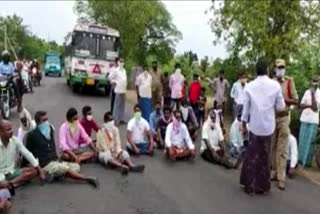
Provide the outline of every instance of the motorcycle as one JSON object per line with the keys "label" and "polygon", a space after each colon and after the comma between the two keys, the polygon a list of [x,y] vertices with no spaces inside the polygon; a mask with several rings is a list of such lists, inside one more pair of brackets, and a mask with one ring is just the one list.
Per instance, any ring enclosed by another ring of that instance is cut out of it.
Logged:
{"label": "motorcycle", "polygon": [[1,77],[0,78],[0,108],[1,114],[4,119],[9,119],[10,115],[10,109],[15,107],[17,105],[16,101],[16,97],[12,83],[8,78],[7,76],[3,76]]}
{"label": "motorcycle", "polygon": [[36,67],[33,67],[32,70],[32,77],[31,75],[32,82],[34,86],[40,86],[40,82],[42,78],[42,75],[41,74]]}

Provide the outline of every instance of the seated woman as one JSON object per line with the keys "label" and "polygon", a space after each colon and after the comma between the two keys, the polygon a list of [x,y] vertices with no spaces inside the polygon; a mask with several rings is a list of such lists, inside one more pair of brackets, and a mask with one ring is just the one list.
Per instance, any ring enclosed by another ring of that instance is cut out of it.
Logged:
{"label": "seated woman", "polygon": [[224,144],[224,138],[223,133],[220,127],[216,122],[216,115],[213,109],[209,111],[209,115],[203,126],[202,135],[202,139],[200,151],[202,158],[207,161],[213,163],[222,165],[229,169],[232,168],[237,168],[239,164],[238,162],[234,163],[230,160],[229,159],[226,152],[225,153],[223,142]]}
{"label": "seated woman", "polygon": [[185,159],[194,158],[195,156],[195,147],[190,137],[187,127],[182,121],[182,115],[181,111],[177,110],[175,112],[174,110],[173,120],[168,126],[166,132],[165,140],[166,152],[167,157],[172,160]]}
{"label": "seated woman", "polygon": [[104,165],[121,169],[122,174],[126,175],[129,171],[136,172],[143,172],[145,167],[144,165],[134,165],[131,160],[129,155],[126,150],[122,150],[121,146],[120,133],[118,128],[114,124],[114,120],[111,112],[107,112],[104,116],[104,123],[102,127],[98,132],[97,137],[97,149],[99,153],[99,161]]}
{"label": "seated woman", "polygon": [[172,122],[171,109],[172,108],[166,107],[163,110],[163,115],[159,122],[158,121],[157,132],[159,141],[158,148],[163,149],[165,146],[165,138],[166,132],[168,125]]}
{"label": "seated woman", "polygon": [[76,109],[70,108],[67,112],[66,117],[67,121],[62,124],[60,128],[59,135],[59,148],[62,154],[61,158],[66,161],[75,162],[79,164],[96,158],[96,149],[93,144],[91,139],[83,128],[78,120],[78,113]]}
{"label": "seated woman", "polygon": [[182,120],[186,125],[188,129],[190,135],[193,141],[195,141],[197,137],[197,131],[199,127],[199,125],[197,119],[193,110],[186,99],[185,98],[182,102],[181,108],[182,116]]}
{"label": "seated woman", "polygon": [[142,118],[141,111],[139,105],[135,105],[134,108],[134,117],[128,122],[127,131],[127,149],[130,154],[137,155],[148,155],[152,156],[153,154],[153,137],[150,131],[150,127],[148,123],[145,119]]}

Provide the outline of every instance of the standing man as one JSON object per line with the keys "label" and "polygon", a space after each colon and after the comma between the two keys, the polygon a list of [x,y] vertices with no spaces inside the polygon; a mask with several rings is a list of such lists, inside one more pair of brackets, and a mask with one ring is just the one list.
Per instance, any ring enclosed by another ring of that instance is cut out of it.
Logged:
{"label": "standing man", "polygon": [[220,70],[218,78],[216,78],[212,81],[209,79],[208,79],[214,91],[215,95],[214,107],[215,109],[217,105],[222,105],[223,111],[227,100],[227,93],[230,86],[229,82],[224,78],[224,70]]}
{"label": "standing man", "polygon": [[136,85],[136,90],[138,98],[138,102],[141,109],[142,115],[142,116],[145,120],[149,121],[149,118],[152,111],[152,78],[148,71],[148,70],[147,66],[144,66],[143,69],[144,70],[143,73],[139,74],[137,77],[135,85]]}
{"label": "standing man", "polygon": [[111,82],[111,83],[115,84],[115,90],[114,88],[115,94],[115,99],[113,109],[113,116],[117,125],[122,124],[127,124],[124,120],[125,112],[126,90],[127,86],[127,78],[126,71],[124,67],[124,60],[120,58],[119,63],[119,68],[116,68],[108,77]]}
{"label": "standing man", "polygon": [[243,108],[239,106],[243,106],[243,96],[245,87],[247,83],[247,77],[246,73],[240,73],[239,76],[239,80],[233,84],[233,86],[231,90],[230,95],[233,101],[233,114],[235,119],[237,116],[237,107],[239,108]]}
{"label": "standing man", "polygon": [[280,85],[285,102],[287,106],[282,110],[276,112],[276,129],[272,145],[272,170],[271,179],[278,182],[278,188],[281,190],[285,190],[286,167],[287,163],[287,148],[289,135],[290,131],[289,127],[290,121],[289,116],[290,112],[290,105],[298,105],[298,97],[294,81],[291,77],[285,77],[285,61],[282,59],[277,59],[275,63],[276,67],[275,71],[277,80]]}
{"label": "standing man", "polygon": [[158,69],[158,65],[157,61],[153,61],[152,64],[152,70],[151,74],[152,78],[152,107],[154,108],[157,102],[161,102],[162,100],[162,88],[160,75]]}
{"label": "standing man", "polygon": [[173,74],[171,75],[169,84],[171,91],[171,97],[173,104],[172,108],[174,109],[176,106],[176,110],[180,109],[180,104],[182,97],[182,92],[184,85],[185,79],[183,75],[181,73],[181,67],[179,63],[178,62],[175,66],[175,70]]}
{"label": "standing man", "polygon": [[248,84],[244,92],[242,122],[243,122],[242,127],[244,135],[248,134],[247,124],[248,122],[250,131],[249,136],[249,141],[246,149],[246,153],[242,168],[240,179],[240,184],[244,186],[245,192],[251,195],[258,193],[268,193],[271,187],[270,180],[270,152],[272,136],[275,130],[275,109],[279,110],[283,110],[285,106],[284,100],[281,92],[281,88],[279,84],[267,76],[267,64],[265,60],[260,59],[256,65],[257,74],[257,78]]}
{"label": "standing man", "polygon": [[198,74],[194,74],[193,77],[193,81],[190,85],[189,92],[189,100],[194,112],[196,112],[198,109],[198,100],[201,95],[201,85],[199,81],[199,76]]}
{"label": "standing man", "polygon": [[112,74],[116,68],[119,68],[119,58],[116,58],[115,60],[115,64],[111,64],[110,62],[110,71],[107,75],[107,79],[110,81],[111,85],[111,99],[110,110],[113,114],[113,110],[114,104],[115,94],[114,90],[115,86],[109,79],[110,74]]}
{"label": "standing man", "polygon": [[163,106],[167,107],[171,105],[171,93],[169,84],[170,80],[169,74],[170,73],[166,72],[161,75],[162,92],[163,98]]}
{"label": "standing man", "polygon": [[299,160],[303,167],[312,167],[313,151],[314,146],[313,144],[316,138],[318,130],[319,118],[320,96],[320,90],[318,89],[319,81],[319,76],[313,76],[310,89],[306,91],[301,101],[301,105],[299,106],[303,109],[300,119],[301,123],[300,127],[299,140]]}

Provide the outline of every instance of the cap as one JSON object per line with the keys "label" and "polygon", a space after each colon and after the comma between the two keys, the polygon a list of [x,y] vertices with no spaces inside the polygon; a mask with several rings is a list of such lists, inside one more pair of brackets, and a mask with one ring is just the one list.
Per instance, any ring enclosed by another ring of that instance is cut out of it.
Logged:
{"label": "cap", "polygon": [[286,67],[284,66],[286,66],[285,60],[281,59],[277,59],[275,62],[275,64],[277,67],[282,66]]}

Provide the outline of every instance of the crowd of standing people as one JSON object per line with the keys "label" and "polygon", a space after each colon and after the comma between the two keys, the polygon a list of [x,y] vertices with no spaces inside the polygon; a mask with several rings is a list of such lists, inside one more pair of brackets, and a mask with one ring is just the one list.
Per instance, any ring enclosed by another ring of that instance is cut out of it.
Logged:
{"label": "crowd of standing people", "polygon": [[[268,72],[267,63],[261,59],[256,64],[257,78],[249,83],[246,73],[239,74],[239,80],[233,84],[231,91],[229,82],[225,79],[223,69],[214,80],[207,79],[215,95],[214,101],[208,110],[206,93],[198,74],[194,74],[188,90],[186,90],[186,79],[182,73],[180,64],[176,64],[171,75],[161,72],[155,60],[150,71],[147,66],[143,66],[143,72],[136,77],[135,82],[138,103],[133,108],[133,116],[127,123],[125,116],[127,77],[123,59],[117,58],[113,67],[107,78],[112,83],[111,108],[103,116],[103,123],[99,125],[92,116],[93,109],[89,106],[84,106],[82,110],[82,118],[79,119],[78,111],[74,108],[67,109],[65,120],[58,129],[59,141],[54,140],[55,129],[45,111],[37,111],[33,118],[26,108],[19,109],[21,124],[16,138],[13,132],[12,122],[5,120],[0,121],[0,206],[3,210],[10,205],[9,199],[17,187],[37,177],[43,182],[50,182],[67,178],[85,182],[98,189],[99,185],[97,178],[80,173],[80,165],[90,162],[98,162],[102,165],[118,170],[124,175],[134,172],[144,172],[145,165],[133,163],[130,157],[145,155],[153,157],[155,149],[161,150],[169,160],[193,160],[196,156],[196,141],[200,138],[199,152],[203,160],[235,170],[242,164],[240,183],[248,194],[266,194],[270,191],[271,181],[277,181],[280,190],[285,190],[286,175],[292,176],[299,160],[303,166],[311,166],[313,154],[312,144],[315,139],[319,122],[320,93],[318,88],[319,80],[318,76],[313,76],[311,87],[305,93],[300,104],[293,79],[285,75],[285,61],[280,59],[275,62],[274,72]],[[289,128],[291,107],[299,105],[302,110],[299,147]],[[233,121],[229,133],[229,138],[226,137],[227,129],[224,119],[229,95],[233,102]],[[119,127],[126,124],[126,139],[121,139]],[[96,132],[96,142],[91,137],[92,132]],[[122,148],[122,141],[126,141],[126,147]]]}

